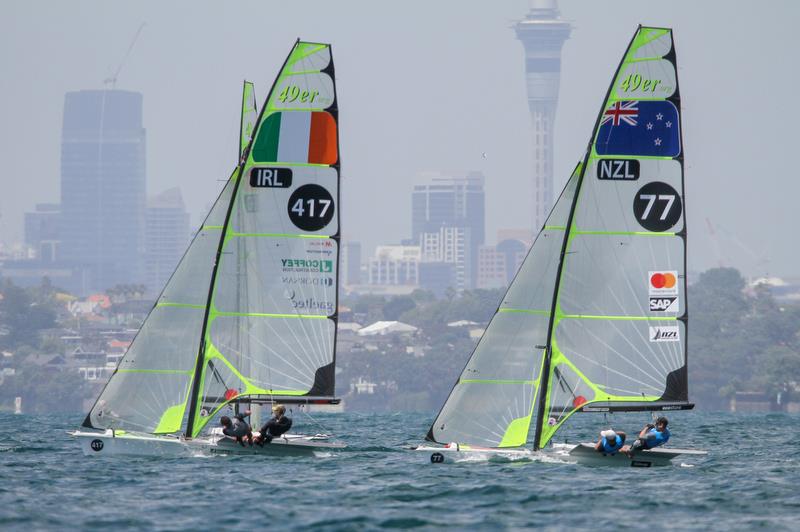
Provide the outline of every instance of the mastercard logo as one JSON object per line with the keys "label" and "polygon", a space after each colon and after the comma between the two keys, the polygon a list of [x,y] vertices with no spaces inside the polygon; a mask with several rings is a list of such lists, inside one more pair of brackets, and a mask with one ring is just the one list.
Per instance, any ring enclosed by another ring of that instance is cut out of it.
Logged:
{"label": "mastercard logo", "polygon": [[660,289],[670,289],[676,286],[676,277],[673,273],[669,272],[656,272],[651,275],[650,279],[650,283],[653,288]]}

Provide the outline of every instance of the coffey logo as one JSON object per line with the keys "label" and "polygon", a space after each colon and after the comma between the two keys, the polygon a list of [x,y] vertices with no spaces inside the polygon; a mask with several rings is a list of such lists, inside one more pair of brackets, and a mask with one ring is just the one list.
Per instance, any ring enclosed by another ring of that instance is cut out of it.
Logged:
{"label": "coffey logo", "polygon": [[649,336],[650,342],[676,342],[680,341],[679,332],[679,326],[659,326],[657,327],[649,327]]}
{"label": "coffey logo", "polygon": [[281,259],[282,267],[282,271],[287,272],[312,272],[333,273],[333,260],[315,259]]}

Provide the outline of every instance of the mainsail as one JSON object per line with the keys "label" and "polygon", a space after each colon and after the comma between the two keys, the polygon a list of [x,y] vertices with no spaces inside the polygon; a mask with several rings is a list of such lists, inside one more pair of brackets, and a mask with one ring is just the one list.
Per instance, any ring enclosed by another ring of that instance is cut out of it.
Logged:
{"label": "mainsail", "polygon": [[570,415],[577,411],[689,409],[686,358],[686,234],[679,91],[672,34],[670,29],[640,27],[634,36],[610,86],[584,158],[571,177],[500,306],[428,434],[430,440],[445,443],[452,441],[494,447],[524,446],[531,425],[535,427],[534,448],[542,448]]}
{"label": "mainsail", "polygon": [[285,62],[256,121],[251,115],[256,110],[251,84],[244,84],[240,140],[240,162],[125,356],[83,424],[92,428],[115,428],[160,434],[184,431],[189,438],[197,435],[218,410],[233,399],[266,396],[279,400],[304,397],[333,397],[338,273],[339,195],[338,118],[331,45],[297,41]]}

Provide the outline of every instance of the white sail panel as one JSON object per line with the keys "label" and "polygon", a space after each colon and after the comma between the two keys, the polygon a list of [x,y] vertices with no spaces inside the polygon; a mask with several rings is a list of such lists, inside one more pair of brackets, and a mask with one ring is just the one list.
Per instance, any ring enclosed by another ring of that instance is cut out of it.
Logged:
{"label": "white sail panel", "polygon": [[666,391],[667,377],[670,373],[679,369],[685,364],[685,325],[679,320],[639,320],[585,319],[561,319],[555,331],[559,350],[581,371],[586,378],[613,399],[619,397],[626,397],[633,400],[641,400],[643,396],[660,397]]}
{"label": "white sail panel", "polygon": [[172,433],[180,431],[189,390],[191,372],[160,373],[138,372],[117,372],[109,382],[89,415],[92,428],[105,428],[152,433]]}
{"label": "white sail panel", "polygon": [[212,344],[227,361],[240,371],[250,385],[259,389],[245,388],[244,393],[265,393],[262,391],[307,393],[314,384],[317,371],[333,362],[333,351],[335,323],[328,319],[306,319],[251,316],[218,316],[213,320],[210,330]]}
{"label": "white sail panel", "polygon": [[[569,259],[565,261],[559,301],[563,313],[609,316],[651,316],[650,298],[671,297],[676,298],[669,310],[671,315],[680,314],[685,304],[685,284],[683,280],[684,245],[681,237],[620,234],[576,234],[572,238],[569,250]],[[670,282],[653,285],[651,278],[655,272],[673,272]],[[634,346],[636,339],[629,339]]]}
{"label": "white sail panel", "polygon": [[[650,231],[650,226],[669,232],[680,232],[684,227],[684,217],[682,195],[683,172],[680,161],[669,159],[603,158],[593,158],[582,183],[582,200],[577,203],[574,224],[577,231],[618,231],[635,232]],[[633,209],[634,202],[639,202],[641,208]]]}
{"label": "white sail panel", "polygon": [[432,427],[430,433],[434,441],[442,443],[454,442],[489,447],[512,447],[524,445],[526,441],[534,398],[535,388],[534,383],[530,380],[511,383],[495,383],[489,382],[461,383],[455,387]]}
{"label": "white sail panel", "polygon": [[198,288],[209,284],[216,254],[221,239],[221,228],[200,229],[166,287],[159,298],[159,302],[165,302],[205,306],[208,298],[208,292]]}
{"label": "white sail panel", "polygon": [[[113,428],[151,432],[158,431],[174,432],[179,431],[187,397],[189,382],[199,346],[204,313],[204,309],[168,306],[159,306],[151,312],[89,415],[92,428]],[[171,422],[164,426],[163,419]]]}
{"label": "white sail panel", "polygon": [[332,167],[255,166],[249,169],[249,174],[242,182],[230,221],[234,233],[251,234],[265,233],[276,234],[314,234],[330,236],[338,233],[338,171]]}
{"label": "white sail panel", "polygon": [[[542,349],[547,339],[548,315],[540,315],[521,312],[500,312],[492,319],[492,327],[486,331],[462,374],[460,382],[479,380],[535,380],[538,376],[540,358]],[[498,360],[503,360],[502,364],[498,364]]]}
{"label": "white sail panel", "polygon": [[215,308],[222,312],[235,312],[239,313],[317,315],[332,316],[336,311],[338,242],[330,238],[316,239],[242,236],[229,238],[223,250],[217,275],[214,297]]}
{"label": "white sail panel", "polygon": [[553,292],[558,266],[558,259],[564,239],[564,229],[543,229],[538,236],[503,300],[501,304],[501,309],[519,309],[543,311],[549,315],[552,303]]}

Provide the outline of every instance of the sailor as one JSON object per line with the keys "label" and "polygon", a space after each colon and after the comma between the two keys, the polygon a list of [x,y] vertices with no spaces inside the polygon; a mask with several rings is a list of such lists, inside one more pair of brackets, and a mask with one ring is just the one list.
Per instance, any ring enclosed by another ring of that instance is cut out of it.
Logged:
{"label": "sailor", "polygon": [[260,429],[260,434],[256,439],[256,443],[262,447],[265,443],[270,443],[274,437],[280,436],[287,432],[292,427],[292,419],[284,415],[287,409],[282,405],[276,404],[272,408],[273,417],[266,422]]}
{"label": "sailor", "polygon": [[235,439],[238,443],[244,447],[244,439],[247,438],[249,445],[253,445],[253,435],[249,423],[245,420],[245,416],[251,415],[249,410],[242,414],[235,414],[233,421],[227,416],[223,416],[219,419],[223,427],[223,434],[231,438]]}
{"label": "sailor", "polygon": [[666,417],[662,416],[655,421],[655,424],[646,424],[639,434],[637,440],[630,446],[622,449],[629,457],[633,457],[635,453],[642,449],[647,450],[663,445],[669,440],[671,433],[667,427],[668,421]]}
{"label": "sailor", "polygon": [[615,455],[623,446],[627,436],[625,432],[609,429],[600,432],[600,438],[594,448],[605,455]]}

